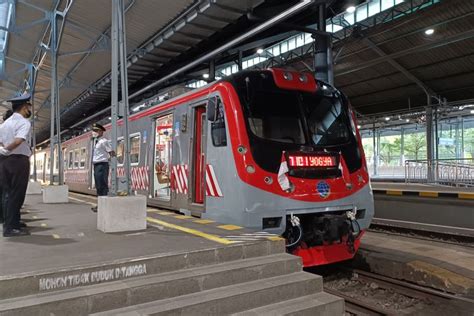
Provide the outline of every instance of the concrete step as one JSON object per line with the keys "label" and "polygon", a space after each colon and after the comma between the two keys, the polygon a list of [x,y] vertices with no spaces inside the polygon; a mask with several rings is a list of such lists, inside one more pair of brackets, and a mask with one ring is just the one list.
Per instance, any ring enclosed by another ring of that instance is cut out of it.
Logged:
{"label": "concrete step", "polygon": [[345,310],[344,301],[342,298],[323,292],[319,293],[300,297],[294,299],[260,307],[242,312],[233,314],[232,316],[296,316],[312,316],[316,315],[321,316],[328,316],[343,315]]}
{"label": "concrete step", "polygon": [[0,301],[0,315],[50,315],[56,313],[63,315],[82,315],[139,304],[152,301],[178,297],[187,294],[210,290],[231,285],[237,286],[245,282],[294,273],[301,270],[302,266],[300,258],[286,254],[276,254],[263,257],[258,257],[187,269],[154,275],[135,278],[47,293],[7,299]]}
{"label": "concrete step", "polygon": [[100,316],[109,315],[204,315],[210,316],[215,315],[226,315],[266,305],[277,303],[286,300],[317,293],[322,291],[322,277],[304,272],[297,272],[291,274],[238,284],[229,286],[163,300],[157,300],[153,302],[95,314]]}
{"label": "concrete step", "polygon": [[180,253],[170,253],[138,258],[128,258],[106,263],[102,262],[81,266],[67,267],[50,271],[35,271],[16,275],[0,276],[0,300],[10,298],[87,286],[121,280],[125,280],[145,275],[151,275],[209,265],[244,259],[260,257],[275,254],[285,253],[285,247],[284,240],[266,241],[250,242],[219,247],[205,250],[191,251]]}

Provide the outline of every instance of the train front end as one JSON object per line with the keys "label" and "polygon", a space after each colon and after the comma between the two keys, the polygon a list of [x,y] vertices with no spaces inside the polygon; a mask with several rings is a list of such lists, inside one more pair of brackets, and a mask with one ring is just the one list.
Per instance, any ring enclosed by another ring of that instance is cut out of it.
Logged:
{"label": "train front end", "polygon": [[374,213],[373,198],[364,153],[354,114],[345,96],[332,86],[315,80],[311,74],[293,72],[279,69],[272,69],[263,71],[251,71],[238,74],[228,81],[233,87],[226,90],[230,95],[226,108],[233,153],[237,173],[243,185],[233,204],[241,203],[243,209],[242,224],[248,227],[254,227],[268,232],[280,234],[286,238],[288,251],[302,257],[304,266],[321,265],[351,259],[359,247],[361,237],[369,225]]}

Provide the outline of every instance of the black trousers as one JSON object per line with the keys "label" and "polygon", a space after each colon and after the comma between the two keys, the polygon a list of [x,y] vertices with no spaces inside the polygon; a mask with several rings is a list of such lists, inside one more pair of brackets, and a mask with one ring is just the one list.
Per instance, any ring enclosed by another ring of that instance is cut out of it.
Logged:
{"label": "black trousers", "polygon": [[95,163],[94,166],[94,177],[97,194],[99,196],[107,196],[108,194],[108,183],[109,167],[109,163],[107,162],[104,162],[100,163]]}
{"label": "black trousers", "polygon": [[0,176],[3,193],[3,197],[7,196],[8,198],[4,200],[4,217],[5,215],[4,231],[14,229],[20,229],[20,209],[24,202],[29,178],[30,165],[29,158],[23,155],[11,155],[9,156],[0,158]]}

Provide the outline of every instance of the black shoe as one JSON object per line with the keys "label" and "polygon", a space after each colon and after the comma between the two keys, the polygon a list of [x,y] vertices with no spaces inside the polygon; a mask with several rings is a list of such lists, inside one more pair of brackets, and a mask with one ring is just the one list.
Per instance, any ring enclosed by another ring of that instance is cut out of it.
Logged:
{"label": "black shoe", "polygon": [[97,207],[93,207],[91,208],[92,212],[97,213]]}
{"label": "black shoe", "polygon": [[28,230],[20,229],[11,229],[3,232],[3,237],[13,237],[22,236],[26,236],[30,235],[30,232]]}
{"label": "black shoe", "polygon": [[22,228],[26,228],[27,226],[28,225],[24,222],[21,222],[20,220],[19,227]]}

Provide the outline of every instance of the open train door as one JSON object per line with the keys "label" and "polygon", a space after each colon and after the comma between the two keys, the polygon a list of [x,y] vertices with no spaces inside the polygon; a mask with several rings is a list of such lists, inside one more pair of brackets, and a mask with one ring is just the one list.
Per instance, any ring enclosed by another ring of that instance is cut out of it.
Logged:
{"label": "open train door", "polygon": [[206,110],[205,106],[199,106],[194,109],[194,144],[193,153],[194,157],[193,162],[193,174],[192,179],[193,183],[192,198],[192,202],[196,204],[204,204],[205,190],[205,167],[206,133]]}
{"label": "open train door", "polygon": [[168,114],[157,117],[155,121],[155,141],[153,175],[154,173],[153,192],[152,197],[158,200],[161,204],[170,205],[171,201],[171,170],[172,166],[171,163],[173,155],[173,114]]}

